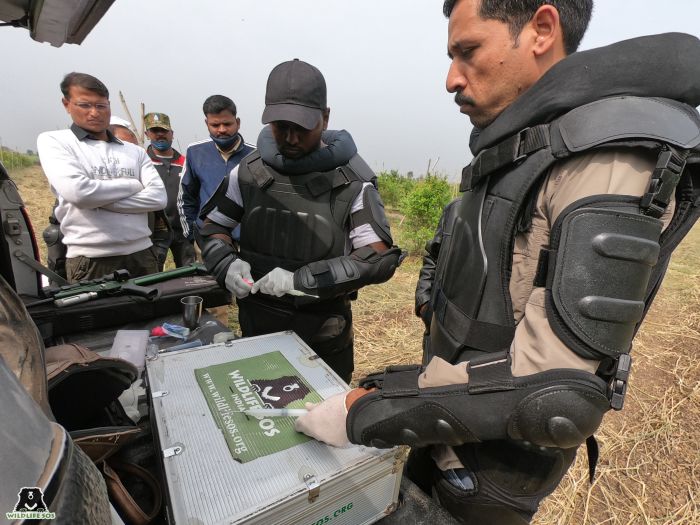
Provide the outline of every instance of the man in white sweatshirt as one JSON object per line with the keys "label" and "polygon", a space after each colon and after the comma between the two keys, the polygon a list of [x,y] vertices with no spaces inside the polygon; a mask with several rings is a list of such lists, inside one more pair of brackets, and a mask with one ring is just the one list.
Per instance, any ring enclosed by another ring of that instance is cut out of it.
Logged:
{"label": "man in white sweatshirt", "polygon": [[117,139],[108,129],[111,115],[108,90],[101,81],[90,75],[72,72],[65,76],[61,84],[62,102],[73,122],[70,129],[41,133],[38,138],[37,146],[42,166],[58,202],[55,212],[67,247],[66,271],[69,282],[100,277],[119,269],[127,269],[133,277],[158,271],[157,258],[150,239],[151,232],[148,223],[148,213],[163,209],[167,202],[167,195],[161,179],[144,149]]}

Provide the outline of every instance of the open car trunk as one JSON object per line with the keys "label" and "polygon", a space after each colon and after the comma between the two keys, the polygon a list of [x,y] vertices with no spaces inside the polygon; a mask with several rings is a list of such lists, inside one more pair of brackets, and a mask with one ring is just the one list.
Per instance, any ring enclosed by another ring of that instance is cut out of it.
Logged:
{"label": "open car trunk", "polygon": [[31,38],[39,42],[47,42],[54,46],[59,47],[64,44],[80,44],[113,4],[114,0],[0,0],[0,19],[7,25],[29,29]]}

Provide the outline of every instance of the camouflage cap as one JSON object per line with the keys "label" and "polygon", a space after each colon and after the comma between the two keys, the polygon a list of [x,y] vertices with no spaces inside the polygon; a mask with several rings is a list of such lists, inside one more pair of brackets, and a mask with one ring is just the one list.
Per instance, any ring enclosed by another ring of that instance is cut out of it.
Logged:
{"label": "camouflage cap", "polygon": [[144,116],[145,129],[158,128],[162,128],[168,130],[172,130],[169,117],[163,113],[149,113]]}

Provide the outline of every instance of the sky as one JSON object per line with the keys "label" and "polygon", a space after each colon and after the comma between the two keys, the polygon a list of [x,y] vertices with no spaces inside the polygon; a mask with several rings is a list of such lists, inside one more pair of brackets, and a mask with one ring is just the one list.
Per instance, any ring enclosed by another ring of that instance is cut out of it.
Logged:
{"label": "sky", "polygon": [[[260,130],[266,80],[271,69],[282,61],[299,58],[319,67],[327,80],[331,129],[347,129],[353,136],[360,153],[376,171],[395,169],[420,176],[429,168],[454,180],[471,158],[467,143],[471,126],[444,88],[449,61],[446,54],[447,21],[441,13],[442,1],[410,0],[117,0],[81,46],[67,45],[57,48],[32,41],[25,30],[0,26],[0,49],[2,53],[0,85],[0,144],[22,151],[35,148],[36,136],[42,131],[65,128],[71,123],[61,104],[60,79],[71,70],[94,74],[110,89],[113,115],[126,117],[117,93],[123,92],[133,116],[138,119],[140,102],[148,110],[168,113],[175,131],[175,146],[183,152],[189,143],[208,138],[201,107],[206,96],[219,93],[230,97],[237,103],[242,133],[247,142],[254,143]],[[672,31],[699,34],[700,4],[697,0],[597,0],[592,21],[580,49],[589,49],[635,36]]]}

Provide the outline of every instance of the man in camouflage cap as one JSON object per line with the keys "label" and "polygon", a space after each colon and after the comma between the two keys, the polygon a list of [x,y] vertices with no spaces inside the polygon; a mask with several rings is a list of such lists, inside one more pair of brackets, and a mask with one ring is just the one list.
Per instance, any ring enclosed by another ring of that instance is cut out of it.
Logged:
{"label": "man in camouflage cap", "polygon": [[162,270],[169,250],[171,251],[177,267],[188,265],[194,262],[195,258],[193,243],[187,240],[183,234],[177,202],[181,178],[185,157],[172,147],[173,131],[169,116],[163,113],[147,113],[144,118],[144,124],[146,135],[150,142],[147,151],[166,188],[168,200],[165,210],[165,216],[157,217],[154,227],[153,243],[158,255],[160,270]]}

